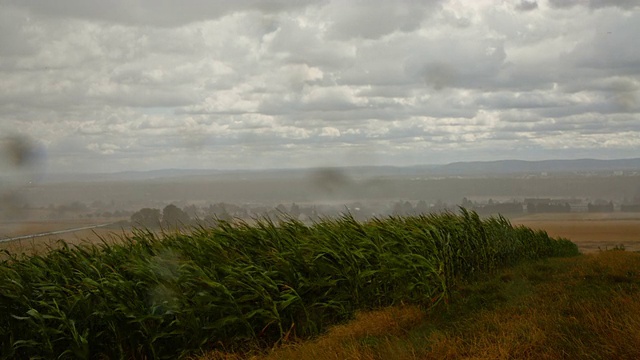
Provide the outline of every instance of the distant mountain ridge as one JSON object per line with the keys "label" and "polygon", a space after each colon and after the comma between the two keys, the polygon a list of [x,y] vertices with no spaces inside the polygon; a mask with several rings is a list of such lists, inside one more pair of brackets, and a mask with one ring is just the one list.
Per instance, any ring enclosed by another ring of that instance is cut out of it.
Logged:
{"label": "distant mountain ridge", "polygon": [[[375,177],[414,176],[426,177],[435,176],[479,176],[554,173],[579,173],[621,171],[640,171],[640,158],[603,160],[595,159],[553,160],[530,161],[522,160],[511,160],[456,162],[443,165],[385,166],[355,166],[335,167],[330,169],[355,177]],[[209,177],[234,178],[246,176],[261,178],[304,177],[315,172],[319,168],[291,169],[242,170],[196,169],[163,169],[147,171],[129,171],[109,173],[83,173],[47,174],[44,182],[64,182],[71,181],[75,182],[92,181],[130,181],[153,180],[187,178],[204,178]]]}
{"label": "distant mountain ridge", "polygon": [[488,161],[480,162],[458,162],[452,163],[438,167],[436,171],[451,175],[476,174],[504,174],[527,173],[539,173],[543,172],[554,173],[579,172],[594,172],[611,171],[640,170],[640,158],[634,158],[630,159],[618,159],[610,160],[588,159],[562,160],[543,160],[539,161],[509,160]]}

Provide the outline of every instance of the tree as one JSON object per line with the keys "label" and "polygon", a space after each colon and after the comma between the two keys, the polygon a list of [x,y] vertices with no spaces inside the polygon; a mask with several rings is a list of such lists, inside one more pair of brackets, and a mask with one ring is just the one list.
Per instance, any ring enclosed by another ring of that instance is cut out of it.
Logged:
{"label": "tree", "polygon": [[154,228],[159,226],[160,222],[160,210],[158,209],[144,208],[134,213],[131,217],[131,222],[135,225],[133,226],[138,226],[146,228]]}
{"label": "tree", "polygon": [[190,220],[189,216],[182,210],[176,206],[172,204],[166,206],[163,210],[162,215],[162,222],[163,226],[174,227],[183,226],[189,224]]}
{"label": "tree", "polygon": [[416,204],[415,213],[418,214],[426,214],[430,212],[430,210],[429,206],[425,200],[421,200]]}
{"label": "tree", "polygon": [[290,214],[293,218],[298,219],[298,218],[301,213],[300,207],[295,203],[294,202],[291,206]]}
{"label": "tree", "polygon": [[282,204],[278,204],[275,208],[276,211],[281,214],[288,214],[287,207]]}
{"label": "tree", "polygon": [[403,216],[412,215],[414,212],[414,208],[412,204],[408,201],[404,202],[400,201],[394,204],[393,215],[398,216]]}
{"label": "tree", "polygon": [[199,217],[199,213],[198,209],[195,205],[191,204],[184,207],[183,210],[191,219],[198,219]]}
{"label": "tree", "polygon": [[223,203],[217,203],[215,204],[211,204],[206,210],[206,214],[205,221],[208,222],[214,222],[214,223],[218,220],[226,221],[230,221],[234,218],[227,209],[231,205]]}

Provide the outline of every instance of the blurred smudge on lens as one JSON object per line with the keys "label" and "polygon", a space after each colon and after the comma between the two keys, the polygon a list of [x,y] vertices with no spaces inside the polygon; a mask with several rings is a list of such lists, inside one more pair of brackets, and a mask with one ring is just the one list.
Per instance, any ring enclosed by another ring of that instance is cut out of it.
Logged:
{"label": "blurred smudge on lens", "polygon": [[17,136],[0,137],[0,165],[5,171],[18,170],[14,168],[28,167],[37,162],[38,152],[37,146],[27,137],[15,135]]}
{"label": "blurred smudge on lens", "polygon": [[9,220],[21,220],[27,216],[27,203],[23,196],[19,194],[13,193],[0,195],[0,219]]}
{"label": "blurred smudge on lens", "polygon": [[31,185],[39,179],[43,172],[43,153],[38,145],[33,140],[28,137],[20,135],[12,135],[8,136],[0,137],[0,219],[16,220],[24,217],[26,201],[21,193],[22,189]]}
{"label": "blurred smudge on lens", "polygon": [[33,157],[34,157],[33,152],[31,145],[27,139],[20,137],[14,137],[6,139],[5,148],[6,155],[11,164],[17,167],[26,166],[31,162]]}
{"label": "blurred smudge on lens", "polygon": [[334,193],[339,190],[348,186],[351,182],[349,177],[345,174],[343,170],[336,168],[320,168],[312,171],[310,175],[312,183],[321,190],[326,193]]}

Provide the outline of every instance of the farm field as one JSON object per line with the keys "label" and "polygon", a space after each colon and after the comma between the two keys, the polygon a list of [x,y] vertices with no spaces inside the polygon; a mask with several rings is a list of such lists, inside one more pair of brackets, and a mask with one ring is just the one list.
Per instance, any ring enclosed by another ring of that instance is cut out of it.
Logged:
{"label": "farm field", "polygon": [[[0,242],[0,250],[7,250],[13,253],[25,253],[30,254],[39,253],[58,246],[58,240],[63,240],[69,244],[79,244],[89,242],[99,242],[103,239],[108,240],[116,240],[117,235],[123,235],[123,229],[113,224],[114,226],[100,227],[89,229],[76,230],[58,234],[39,236],[11,241],[4,242]],[[61,220],[35,220],[4,222],[0,222],[0,241],[7,238],[38,234],[61,231],[69,229],[75,229],[111,223],[124,219],[65,219]]]}
{"label": "farm field", "polygon": [[[15,347],[19,359],[47,344],[47,355],[56,354],[62,342],[80,358],[106,352],[117,343],[134,358],[170,356],[199,353],[196,349],[214,334],[230,346],[236,338],[259,346],[249,354],[261,359],[266,348],[281,348],[265,357],[269,359],[342,358],[365,359],[378,358],[401,359],[478,357],[488,358],[556,358],[563,352],[574,355],[594,352],[596,358],[636,358],[637,322],[639,318],[622,316],[640,305],[636,300],[638,254],[617,251],[601,252],[571,259],[548,259],[522,263],[485,278],[484,271],[468,279],[486,279],[478,283],[441,275],[466,272],[479,266],[496,269],[497,264],[472,259],[472,251],[462,257],[475,263],[440,263],[451,270],[442,273],[434,265],[442,260],[422,258],[422,254],[442,251],[461,240],[473,248],[480,246],[468,234],[503,233],[516,242],[498,243],[503,257],[531,251],[523,247],[532,242],[548,243],[545,235],[526,232],[513,234],[507,224],[499,222],[480,223],[471,216],[422,219],[400,218],[363,227],[348,219],[311,228],[293,222],[280,229],[266,223],[235,229],[227,228],[185,237],[181,236],[157,242],[142,234],[122,252],[112,246],[105,257],[93,252],[55,251],[52,259],[39,258],[3,269],[12,280],[3,284],[4,291],[21,293],[32,302],[10,320],[13,326],[3,330],[7,336],[14,326],[20,327],[19,334],[39,327],[40,314],[53,317],[45,332],[52,334]],[[628,250],[634,249],[634,232],[640,221],[634,214],[555,214],[526,216],[512,220],[512,224],[547,229],[551,235],[577,239],[583,253],[623,243]],[[421,301],[413,290],[397,288],[383,281],[395,272],[410,277],[417,260],[420,274],[427,272],[429,277],[411,279],[428,295]],[[95,241],[118,230],[102,228],[63,234],[70,242]],[[223,240],[229,248],[224,254],[237,260],[229,264],[204,238],[211,236]],[[235,304],[223,296],[201,301],[203,287],[216,294],[222,289],[237,291]],[[247,352],[226,353],[217,351],[205,354],[202,359],[238,359],[247,357]],[[341,323],[355,311],[356,320],[333,328],[316,340],[304,341],[310,335],[321,333],[327,324]],[[207,333],[179,327],[208,320],[213,325]],[[171,350],[142,340],[158,337],[176,344]],[[206,272],[213,263],[229,276],[223,281]],[[215,325],[230,322],[225,328],[240,331],[252,323],[248,333],[217,332]],[[207,307],[208,301],[218,304],[215,309],[229,305],[230,314],[217,314]],[[44,237],[33,241],[38,253],[54,240]],[[61,229],[82,224],[74,221],[67,223],[50,223],[51,229]],[[302,282],[291,275],[303,270],[314,276]],[[47,278],[46,286],[25,282],[33,276]],[[104,293],[114,298],[106,306],[96,295]],[[174,297],[181,293],[196,294],[196,301]],[[50,276],[61,277],[66,285],[57,288]],[[258,267],[270,268],[269,277],[259,277]],[[124,331],[137,338],[129,342],[117,335]],[[383,243],[369,242],[382,234],[390,238]],[[120,323],[122,314],[141,323]],[[437,236],[439,228],[457,239]],[[314,242],[296,243],[298,238],[312,237]],[[374,249],[396,249],[384,256]],[[118,311],[110,313],[112,301],[118,301]],[[256,296],[267,301],[256,309]],[[82,300],[91,293],[92,308]],[[355,238],[362,247],[346,246]],[[375,263],[380,265],[374,273],[366,270]],[[102,349],[105,335],[112,344]],[[73,317],[75,324],[68,328],[67,317]],[[418,236],[422,241],[398,241]],[[115,328],[100,328],[103,320]],[[418,305],[414,306],[383,306],[401,303]],[[357,303],[350,303],[354,293],[359,295]],[[119,298],[128,290],[127,303]],[[380,284],[378,290],[362,284]],[[185,338],[176,336],[182,332],[193,334]],[[383,310],[358,312],[381,306]],[[38,225],[39,232],[49,230],[42,224]],[[138,351],[131,345],[145,343]],[[351,282],[356,288],[341,289]],[[543,254],[550,250],[536,246]],[[318,299],[308,296],[326,293]],[[27,271],[24,279],[15,277]],[[102,336],[92,333],[98,327]],[[81,334],[72,335],[86,325]],[[433,306],[440,310],[423,311]],[[411,256],[397,256],[411,251]],[[6,304],[9,310],[18,305]]]}
{"label": "farm field", "polygon": [[581,252],[586,253],[591,253],[606,249],[610,249],[621,244],[629,251],[640,251],[640,213],[569,213],[567,214],[536,214],[510,219],[514,225],[522,225],[535,229],[545,230],[551,236],[568,238],[578,245]]}
{"label": "farm field", "polygon": [[[537,214],[514,217],[509,220],[515,225],[522,225],[535,229],[545,230],[550,236],[568,238],[578,245],[581,252],[586,253],[596,252],[600,249],[610,249],[621,244],[629,251],[640,251],[640,213],[618,213],[580,213],[558,214]],[[0,243],[0,250],[5,249],[15,252],[25,252],[30,253],[56,246],[57,241],[61,239],[70,244],[79,244],[85,242],[99,242],[103,239],[114,239],[123,234],[124,229],[114,226],[110,227],[75,231],[67,233],[8,242]],[[10,222],[0,223],[0,237],[10,237],[84,227],[90,225],[103,224],[125,219],[70,219],[49,221],[33,220],[21,222]]]}
{"label": "farm field", "polygon": [[512,226],[503,218],[482,219],[475,213],[462,210],[459,215],[450,213],[415,217],[395,217],[360,223],[348,216],[308,225],[292,220],[276,223],[265,220],[250,225],[223,223],[214,228],[203,228],[192,233],[169,233],[160,237],[145,231],[136,231],[118,244],[101,247],[61,247],[43,256],[12,257],[0,262],[0,325],[0,340],[4,344],[0,358],[58,358],[72,355],[77,358],[182,358],[208,348],[243,351],[249,346],[271,347],[290,338],[307,338],[323,333],[327,326],[349,320],[357,311],[399,304],[413,304],[427,309],[455,301],[456,291],[464,282],[521,262],[550,257],[578,255],[577,246],[566,239],[551,239],[545,232]]}
{"label": "farm field", "polygon": [[[533,352],[543,357],[559,355],[558,349],[570,349],[573,354],[596,351],[588,346],[594,339],[584,342],[578,333],[605,333],[624,324],[633,324],[638,318],[626,318],[607,307],[577,299],[596,290],[601,291],[607,286],[618,288],[621,283],[635,293],[638,255],[629,253],[640,249],[640,214],[618,213],[572,213],[568,214],[540,214],[512,217],[512,224],[545,230],[550,236],[567,238],[575,242],[581,252],[589,254],[579,259],[544,260],[507,269],[480,283],[450,283],[452,308],[440,301],[441,312],[424,312],[424,306],[392,307],[370,313],[358,313],[355,321],[330,329],[327,334],[311,342],[302,341],[306,332],[297,326],[305,323],[298,319],[292,337],[303,335],[292,343],[285,342],[294,326],[285,322],[273,336],[281,339],[283,347],[265,356],[269,359],[305,359],[304,354],[314,354],[315,358],[326,358],[326,351],[350,358],[376,358],[373,353],[388,354],[383,358],[413,359],[416,353],[428,358],[457,358],[464,354],[487,355],[509,354],[514,357]],[[63,239],[69,243],[99,242],[101,238],[117,240],[124,230],[113,227],[91,229],[4,243],[0,243],[0,249],[8,249],[12,252],[43,253],[50,247],[59,247],[57,239]],[[82,227],[100,223],[100,219],[24,222],[20,224],[3,224],[3,231],[13,230],[12,236]],[[320,228],[327,232],[326,240],[340,233],[349,238],[362,236],[361,231],[391,231],[403,233],[401,222],[378,223],[373,229],[365,230],[350,222],[327,224]],[[150,261],[151,267],[161,264],[170,265],[171,271],[184,271],[172,268],[176,253],[185,251],[184,242],[191,238],[182,238],[178,243],[154,250]],[[634,350],[614,344],[616,338],[603,336],[597,340],[603,343],[603,350],[617,346],[622,352],[614,354],[599,350],[601,355],[635,356]],[[612,292],[605,303],[615,303],[637,309],[638,303],[633,301],[631,293]],[[254,241],[259,233],[275,235],[281,231],[262,223],[262,226],[240,229]],[[226,359],[245,358],[246,353],[214,352],[205,355],[202,359]],[[299,304],[302,300],[296,292],[294,297],[284,299],[284,304],[293,301],[292,305],[276,305],[283,313],[291,306],[311,309],[315,306]],[[533,303],[541,305],[515,322],[509,319],[518,318],[522,306]],[[285,229],[309,237],[309,230],[290,223]],[[566,311],[571,311],[579,322],[581,329],[574,323],[562,324]],[[600,252],[599,249],[612,248],[622,243],[627,251]],[[536,297],[540,294],[564,301],[548,303]],[[168,279],[160,277],[161,288],[177,286]],[[83,340],[76,350],[85,355],[83,347],[96,342]],[[527,332],[531,337],[506,337],[499,334],[515,334]],[[335,317],[330,319],[317,319],[317,325],[336,322]],[[166,325],[165,317],[175,310],[171,310],[154,320]],[[268,313],[249,313],[253,322]],[[566,284],[573,284],[571,296],[565,294]],[[265,355],[263,347],[252,354],[260,358]],[[77,258],[64,251],[56,256],[69,256],[69,262]],[[154,248],[160,244],[147,240],[142,242]],[[77,286],[82,289],[89,284],[85,278]],[[159,290],[151,286],[152,300]],[[602,323],[596,318],[608,318],[610,323]],[[341,299],[339,294],[334,294],[333,302]],[[484,331],[487,329],[499,329],[497,333]],[[89,283],[93,286],[107,286],[101,283]],[[436,285],[434,296],[441,296]],[[258,325],[254,331],[262,330],[264,325]],[[150,352],[156,346],[147,343]],[[207,338],[208,334],[200,334],[201,340]],[[470,326],[472,318],[479,324]],[[484,310],[475,315],[474,309]],[[143,333],[153,330],[142,328]],[[211,280],[208,286],[218,281]],[[638,333],[630,333],[633,338]]]}

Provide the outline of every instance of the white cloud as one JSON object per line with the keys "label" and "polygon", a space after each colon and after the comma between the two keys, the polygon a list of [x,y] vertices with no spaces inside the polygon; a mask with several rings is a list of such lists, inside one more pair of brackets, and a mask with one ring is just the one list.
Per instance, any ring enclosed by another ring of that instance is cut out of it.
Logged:
{"label": "white cloud", "polygon": [[341,135],[340,130],[334,127],[323,127],[321,131],[320,136],[327,137],[333,137],[333,138],[342,136]]}
{"label": "white cloud", "polygon": [[110,155],[114,154],[117,150],[120,150],[120,147],[118,145],[106,143],[98,144],[100,143],[89,143],[91,144],[87,145],[87,149],[91,151],[97,152],[103,155]]}

